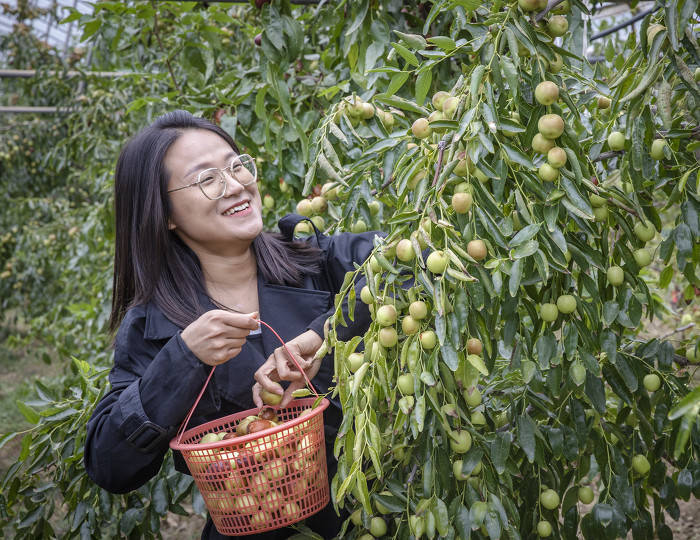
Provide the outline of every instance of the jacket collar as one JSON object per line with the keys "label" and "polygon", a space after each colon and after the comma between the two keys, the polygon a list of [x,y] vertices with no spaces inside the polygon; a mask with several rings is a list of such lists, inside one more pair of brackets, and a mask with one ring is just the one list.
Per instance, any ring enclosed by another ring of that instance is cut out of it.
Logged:
{"label": "jacket collar", "polygon": [[[327,309],[329,294],[312,289],[281,286],[267,283],[262,277],[262,273],[258,273],[257,283],[258,289],[258,299],[261,319],[271,326],[285,342],[295,337],[305,330],[308,324]],[[167,318],[161,309],[153,302],[149,302],[146,307],[146,316],[144,338],[151,340],[169,339],[183,329]],[[266,325],[261,325],[263,347],[266,357],[282,344]],[[199,292],[198,299],[206,312],[218,308],[205,293]]]}

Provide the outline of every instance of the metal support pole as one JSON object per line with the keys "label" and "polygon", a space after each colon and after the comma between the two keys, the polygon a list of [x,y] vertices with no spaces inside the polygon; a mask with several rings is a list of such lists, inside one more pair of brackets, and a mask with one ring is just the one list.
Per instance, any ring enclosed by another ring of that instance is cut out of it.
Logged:
{"label": "metal support pole", "polygon": [[[109,71],[88,71],[84,72],[73,70],[71,70],[64,73],[67,78],[84,76],[89,77],[91,76],[96,77],[112,78],[125,76],[140,75],[139,73],[131,72],[117,71],[113,72]],[[0,69],[0,78],[31,78],[37,76],[37,70],[2,69]],[[54,76],[62,74],[64,72],[56,71],[48,71],[46,72],[38,72],[42,75]]]}
{"label": "metal support pole", "polygon": [[53,114],[57,113],[62,114],[73,112],[77,109],[69,108],[63,108],[48,106],[39,106],[35,107],[27,106],[0,106],[0,113],[17,114],[42,114],[46,113]]}

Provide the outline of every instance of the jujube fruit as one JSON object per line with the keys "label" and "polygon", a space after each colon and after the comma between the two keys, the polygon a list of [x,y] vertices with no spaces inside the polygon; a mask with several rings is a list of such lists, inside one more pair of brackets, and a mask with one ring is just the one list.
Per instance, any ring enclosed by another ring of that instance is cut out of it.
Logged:
{"label": "jujube fruit", "polygon": [[567,155],[564,149],[556,146],[551,148],[547,154],[547,158],[549,165],[557,169],[563,167],[567,162]]}
{"label": "jujube fruit", "polygon": [[427,306],[425,302],[421,300],[413,301],[409,306],[409,313],[413,318],[417,320],[421,320],[426,317],[428,313]]}
{"label": "jujube fruit", "polygon": [[533,150],[538,153],[542,154],[546,154],[555,146],[555,142],[545,137],[540,133],[536,133],[533,138],[531,144]]}
{"label": "jujube fruit", "polygon": [[473,354],[480,355],[483,350],[483,345],[480,339],[476,338],[469,338],[467,341],[467,350],[469,354]]}
{"label": "jujube fruit", "polygon": [[437,274],[442,274],[445,270],[447,266],[449,260],[447,255],[442,251],[434,251],[429,254],[426,260],[426,266],[432,273]]}
{"label": "jujube fruit", "polygon": [[548,139],[552,140],[558,138],[563,134],[565,126],[563,119],[557,114],[548,114],[542,116],[538,121],[538,129],[541,134]]}
{"label": "jujube fruit", "polygon": [[402,239],[397,243],[396,248],[396,255],[399,260],[403,262],[408,262],[414,259],[415,253],[412,243],[409,239]]}
{"label": "jujube fruit", "polygon": [[577,493],[579,501],[585,504],[590,504],[594,499],[594,493],[592,488],[588,486],[580,486]]}
{"label": "jujube fruit", "polygon": [[540,314],[543,321],[548,322],[552,322],[556,320],[558,316],[558,309],[556,304],[550,303],[544,303],[541,307]]}
{"label": "jujube fruit", "polygon": [[568,22],[566,18],[562,15],[555,15],[548,20],[547,27],[550,35],[557,37],[563,36],[567,32],[568,28]]}
{"label": "jujube fruit", "polygon": [[551,81],[544,81],[539,83],[535,89],[535,99],[541,104],[546,106],[551,105],[557,101],[559,97],[559,90],[557,85]]}
{"label": "jujube fruit", "polygon": [[487,249],[486,245],[484,241],[479,239],[475,239],[470,241],[467,245],[467,252],[474,260],[479,261],[483,260],[487,255]]}
{"label": "jujube fruit", "polygon": [[417,138],[421,139],[426,138],[431,135],[432,131],[427,118],[420,118],[415,120],[411,128],[413,135]]}
{"label": "jujube fruit", "polygon": [[638,454],[632,458],[632,467],[635,472],[640,475],[644,476],[648,474],[650,470],[650,464],[647,458],[644,455]]}
{"label": "jujube fruit", "polygon": [[538,176],[544,181],[549,182],[553,182],[559,178],[559,170],[553,167],[548,163],[542,163],[538,170]]}
{"label": "jujube fruit", "polygon": [[397,385],[399,389],[403,395],[414,395],[414,376],[410,373],[405,373],[398,376]]}
{"label": "jujube fruit", "polygon": [[537,532],[540,537],[545,538],[551,536],[552,532],[552,527],[548,520],[540,520],[537,525]]}
{"label": "jujube fruit", "polygon": [[650,392],[655,392],[659,389],[661,385],[661,381],[660,377],[656,374],[646,374],[643,379],[643,384],[646,390]]}
{"label": "jujube fruit", "polygon": [[653,159],[658,160],[663,160],[665,156],[664,154],[664,150],[667,145],[666,141],[663,139],[654,139],[651,145],[650,154]]}
{"label": "jujube fruit", "polygon": [[473,203],[473,199],[471,194],[467,193],[453,193],[451,204],[454,209],[456,213],[463,214],[467,213],[471,208]]}
{"label": "jujube fruit", "polygon": [[376,319],[379,324],[384,327],[394,325],[397,319],[397,312],[395,307],[390,304],[381,306],[376,313]]}
{"label": "jujube fruit", "polygon": [[624,273],[623,269],[619,266],[613,266],[608,269],[606,273],[608,282],[612,285],[617,287],[621,285],[624,281]]}
{"label": "jujube fruit", "polygon": [[616,151],[620,151],[624,149],[625,145],[625,135],[618,131],[614,131],[609,134],[607,141],[609,146],[611,150]]}
{"label": "jujube fruit", "polygon": [[568,314],[573,313],[576,309],[576,300],[574,296],[567,294],[559,296],[556,303],[558,309],[561,313]]}
{"label": "jujube fruit", "polygon": [[548,510],[552,510],[558,507],[560,502],[559,496],[555,491],[551,489],[547,489],[541,493],[540,497],[540,501],[543,506]]}

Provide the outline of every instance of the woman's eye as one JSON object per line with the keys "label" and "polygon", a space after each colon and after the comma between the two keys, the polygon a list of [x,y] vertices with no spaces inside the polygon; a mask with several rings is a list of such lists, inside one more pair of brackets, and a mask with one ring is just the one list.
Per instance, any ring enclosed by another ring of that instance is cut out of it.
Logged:
{"label": "woman's eye", "polygon": [[201,184],[205,186],[212,183],[215,179],[216,178],[212,175],[207,175],[201,179]]}

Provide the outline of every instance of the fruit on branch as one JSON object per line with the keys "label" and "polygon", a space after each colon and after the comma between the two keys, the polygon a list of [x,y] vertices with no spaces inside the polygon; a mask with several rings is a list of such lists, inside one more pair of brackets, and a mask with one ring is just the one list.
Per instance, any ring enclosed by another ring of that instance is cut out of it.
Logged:
{"label": "fruit on branch", "polygon": [[413,395],[415,391],[414,388],[414,376],[410,373],[404,373],[398,376],[397,385],[400,391],[404,395]]}
{"label": "fruit on branch", "polygon": [[466,152],[462,151],[456,156],[459,160],[453,171],[454,174],[461,177],[466,177],[474,168],[470,158],[466,154]]}
{"label": "fruit on branch", "polygon": [[547,158],[549,165],[557,169],[563,167],[567,162],[567,155],[564,149],[556,146],[551,148],[547,154]]}
{"label": "fruit on branch", "polygon": [[558,297],[556,304],[559,311],[564,314],[570,314],[576,311],[576,300],[574,296],[566,294]]}
{"label": "fruit on branch", "polygon": [[550,537],[553,531],[552,526],[549,521],[545,520],[540,520],[537,525],[537,532],[540,537],[545,538]]}
{"label": "fruit on branch", "polygon": [[357,221],[352,224],[351,229],[352,232],[357,234],[361,233],[366,232],[368,228],[367,225],[364,220],[360,219],[357,220]]}
{"label": "fruit on branch", "polygon": [[546,138],[552,140],[558,138],[563,134],[565,126],[564,120],[557,114],[548,114],[541,116],[538,122],[538,131]]}
{"label": "fruit on branch", "polygon": [[589,486],[582,486],[578,488],[577,494],[579,501],[585,504],[590,504],[594,499],[594,493],[593,489]]}
{"label": "fruit on branch", "polygon": [[296,208],[296,213],[305,217],[309,217],[313,214],[313,210],[311,201],[307,199],[303,199],[297,203]]}
{"label": "fruit on branch", "polygon": [[554,74],[559,73],[563,67],[564,63],[563,62],[563,57],[557,53],[554,53],[555,58],[553,61],[549,61],[548,71]]}
{"label": "fruit on branch", "polygon": [[410,316],[417,320],[421,320],[425,318],[428,313],[427,306],[425,302],[421,300],[413,301],[409,306],[409,312]]}
{"label": "fruit on branch", "polygon": [[449,434],[450,440],[450,446],[452,450],[456,453],[464,453],[468,452],[472,445],[472,439],[471,435],[468,431],[464,430],[459,430],[455,431],[451,431]]}
{"label": "fruit on branch", "polygon": [[420,333],[419,338],[421,345],[424,349],[429,350],[433,349],[437,344],[437,336],[434,331],[430,330],[425,331]]}
{"label": "fruit on branch", "polygon": [[364,362],[364,354],[359,352],[353,352],[347,357],[349,370],[353,373],[357,371]]}
{"label": "fruit on branch", "polygon": [[467,213],[471,209],[473,202],[473,198],[471,194],[467,193],[453,193],[451,204],[456,213],[463,214]]}
{"label": "fruit on branch", "polygon": [[661,385],[661,381],[660,377],[656,374],[646,374],[643,379],[643,384],[646,390],[650,392],[655,392],[659,389]]}
{"label": "fruit on branch", "polygon": [[536,133],[533,138],[531,144],[533,150],[538,153],[542,154],[546,154],[555,146],[555,142],[545,137],[540,133]]}
{"label": "fruit on branch", "polygon": [[635,473],[641,476],[644,476],[648,474],[650,470],[650,464],[647,458],[644,455],[638,454],[632,458],[632,467]]}
{"label": "fruit on branch", "polygon": [[265,194],[263,198],[263,204],[266,209],[270,210],[274,208],[275,204],[275,199],[269,194]]}
{"label": "fruit on branch", "polygon": [[375,109],[373,105],[366,102],[362,104],[361,109],[361,118],[366,120],[372,118],[375,114]]}
{"label": "fruit on branch", "polygon": [[394,305],[388,304],[382,305],[384,306],[379,307],[376,313],[376,319],[380,326],[385,327],[391,326],[395,324],[397,319],[397,313],[396,309]]}
{"label": "fruit on branch", "polygon": [[624,134],[618,131],[613,131],[608,137],[607,141],[609,146],[611,150],[616,151],[620,151],[624,149],[626,140]]}
{"label": "fruit on branch", "polygon": [[664,150],[667,145],[666,141],[663,139],[654,139],[651,145],[650,152],[651,157],[656,160],[663,160],[665,156],[664,155]]}
{"label": "fruit on branch", "polygon": [[605,198],[595,194],[591,194],[589,198],[591,206],[594,208],[598,208],[601,207],[606,206],[607,202]]}
{"label": "fruit on branch", "polygon": [[369,531],[374,538],[379,538],[384,537],[387,533],[388,528],[383,518],[375,516],[376,517],[371,518]]}
{"label": "fruit on branch", "polygon": [[559,506],[560,500],[559,496],[555,490],[551,489],[547,489],[541,493],[540,498],[540,502],[545,508],[549,510],[553,510]]}
{"label": "fruit on branch", "polygon": [[638,239],[644,242],[647,242],[653,239],[656,233],[656,230],[651,222],[646,220],[635,223],[633,230]]}
{"label": "fruit on branch", "polygon": [[568,28],[568,22],[565,16],[561,15],[555,15],[549,19],[547,25],[547,29],[550,35],[556,37],[563,36],[567,32]]}
{"label": "fruit on branch", "polygon": [[378,336],[378,340],[381,345],[386,348],[390,348],[396,345],[398,341],[398,333],[394,327],[389,326],[384,328],[380,329]]}
{"label": "fruit on branch", "polygon": [[404,334],[409,335],[413,335],[417,333],[420,329],[420,325],[418,321],[409,315],[406,315],[402,320],[402,330]]}
{"label": "fruit on branch", "polygon": [[477,387],[473,386],[473,387],[468,388],[463,391],[463,397],[468,406],[473,408],[476,407],[482,403],[482,397],[481,393]]}
{"label": "fruit on branch", "polygon": [[476,411],[471,414],[470,421],[473,425],[478,427],[485,426],[487,422],[486,419],[485,415],[480,411]]}
{"label": "fruit on branch", "polygon": [[553,167],[548,163],[542,163],[538,170],[538,175],[543,181],[552,182],[556,181],[559,177],[559,170]]}
{"label": "fruit on branch", "polygon": [[426,118],[419,118],[413,122],[411,129],[413,134],[416,138],[423,139],[431,136],[432,130],[429,124],[429,120]]}
{"label": "fruit on branch", "polygon": [[397,243],[396,248],[396,256],[400,261],[405,262],[409,262],[415,258],[415,252],[412,243],[409,239],[402,239]]}
{"label": "fruit on branch", "polygon": [[443,111],[443,105],[446,100],[451,97],[449,93],[444,91],[438,91],[433,95],[432,100],[433,105],[436,110]]}
{"label": "fruit on branch", "polygon": [[557,85],[550,81],[543,81],[536,86],[535,93],[535,99],[541,104],[546,106],[551,105],[557,101],[559,97],[559,90]]}
{"label": "fruit on branch", "polygon": [[644,248],[641,248],[634,251],[633,255],[636,262],[638,266],[642,267],[646,267],[651,263],[652,257],[650,251]]}
{"label": "fruit on branch", "polygon": [[368,305],[375,303],[374,302],[374,298],[368,286],[366,285],[362,287],[360,294],[360,298],[362,302]]}
{"label": "fruit on branch", "polygon": [[558,309],[556,304],[550,303],[543,303],[541,306],[540,313],[542,320],[546,322],[552,322],[556,320],[558,316]]}
{"label": "fruit on branch", "polygon": [[597,104],[598,108],[602,110],[607,109],[611,106],[611,101],[608,97],[600,95],[602,96],[598,96],[597,100]]}
{"label": "fruit on branch", "polygon": [[327,203],[325,197],[321,196],[315,196],[311,201],[311,208],[314,213],[319,214],[324,212],[327,208]]}
{"label": "fruit on branch", "polygon": [[255,35],[254,40],[254,44],[257,46],[261,46],[262,36],[262,35],[263,34],[259,33]]}
{"label": "fruit on branch", "polygon": [[607,206],[602,206],[593,208],[593,212],[594,216],[596,222],[605,222],[609,215],[609,211]]}
{"label": "fruit on branch", "polygon": [[442,111],[445,119],[451,120],[454,116],[457,110],[459,103],[459,99],[456,97],[450,96],[443,102]]}
{"label": "fruit on branch", "polygon": [[434,251],[429,254],[426,260],[426,266],[432,273],[436,274],[440,274],[444,273],[448,263],[449,259],[447,255],[442,251]]}
{"label": "fruit on branch", "polygon": [[469,338],[467,341],[467,350],[469,354],[473,354],[480,355],[483,350],[483,345],[480,339],[476,338]]}
{"label": "fruit on branch", "polygon": [[484,241],[480,239],[476,239],[470,241],[467,245],[467,252],[474,260],[479,261],[485,259],[488,253],[486,245]]}
{"label": "fruit on branch", "polygon": [[459,481],[466,481],[469,477],[469,475],[462,472],[463,466],[463,459],[453,461],[453,474],[455,478]]}
{"label": "fruit on branch", "polygon": [[528,12],[536,11],[539,7],[539,0],[518,0],[518,4],[523,11]]}
{"label": "fruit on branch", "polygon": [[617,287],[621,285],[624,281],[624,273],[623,269],[619,266],[613,266],[608,269],[606,273],[607,277],[607,281],[613,286]]}

